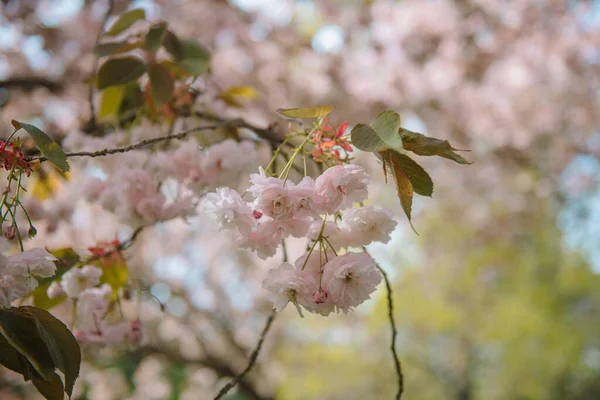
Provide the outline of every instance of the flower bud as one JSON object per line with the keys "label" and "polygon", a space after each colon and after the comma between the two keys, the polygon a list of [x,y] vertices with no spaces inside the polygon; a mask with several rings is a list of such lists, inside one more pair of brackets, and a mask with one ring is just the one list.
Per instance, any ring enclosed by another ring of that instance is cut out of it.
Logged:
{"label": "flower bud", "polygon": [[328,295],[326,291],[321,288],[319,288],[313,295],[313,302],[317,304],[321,304],[326,302]]}

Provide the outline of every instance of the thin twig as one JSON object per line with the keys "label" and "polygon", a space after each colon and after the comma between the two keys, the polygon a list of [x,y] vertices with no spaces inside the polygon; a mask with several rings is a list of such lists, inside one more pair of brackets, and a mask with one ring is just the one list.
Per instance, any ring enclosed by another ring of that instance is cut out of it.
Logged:
{"label": "thin twig", "polygon": [[[94,101],[93,102],[95,81],[96,80],[92,79],[89,86],[88,93],[88,98],[90,114],[90,126],[96,126],[96,115]],[[112,12],[113,6],[113,0],[108,0],[108,6],[106,12],[104,16],[94,44],[94,54],[97,54],[95,50],[98,46],[105,26]],[[95,55],[94,60],[92,72],[92,77],[95,76],[96,72],[98,68],[99,60],[99,56]]]}
{"label": "thin twig", "polygon": [[268,332],[272,324],[275,317],[276,313],[275,309],[273,309],[267,320],[259,338],[257,345],[251,354],[249,360],[248,364],[244,371],[240,374],[236,376],[233,380],[223,387],[214,398],[214,400],[218,400],[223,398],[235,385],[243,379],[245,375],[249,372],[256,362],[263,343]]}
{"label": "thin twig", "polygon": [[[398,384],[398,390],[395,397],[396,400],[400,400],[402,394],[404,389],[404,381],[399,358],[396,349],[396,342],[397,332],[393,313],[393,309],[392,288],[388,276],[378,263],[375,264],[383,276],[386,286],[387,292],[388,312],[388,316],[390,323],[392,335],[390,348],[393,358]],[[363,246],[363,251],[367,254],[369,254],[365,246]]]}
{"label": "thin twig", "polygon": [[[223,124],[217,124],[213,125],[209,125],[192,128],[174,135],[169,135],[151,139],[145,139],[133,144],[117,148],[92,151],[87,151],[66,153],[66,157],[97,157],[120,153],[125,153],[130,151],[137,150],[150,145],[173,139],[181,139],[192,133],[204,130],[211,130],[219,127]],[[43,156],[35,156],[31,157],[26,157],[27,162],[37,160],[41,162],[47,161],[47,158]]]}

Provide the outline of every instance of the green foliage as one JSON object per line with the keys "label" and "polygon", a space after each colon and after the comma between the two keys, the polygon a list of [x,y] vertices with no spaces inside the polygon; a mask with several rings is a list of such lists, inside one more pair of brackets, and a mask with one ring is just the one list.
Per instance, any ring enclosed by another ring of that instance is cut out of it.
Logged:
{"label": "green foliage", "polygon": [[398,133],[400,128],[400,117],[398,113],[390,110],[387,110],[380,113],[370,125],[378,136],[386,145],[390,149],[401,152],[403,149],[403,142],[401,137]]}
{"label": "green foliage", "polygon": [[54,372],[51,379],[49,380],[42,379],[41,377],[33,377],[32,382],[41,394],[48,400],[64,400],[64,390],[63,383],[60,377]]}
{"label": "green foliage", "polygon": [[169,101],[173,93],[174,87],[174,82],[169,71],[165,66],[158,64],[154,64],[150,66],[148,71],[150,80],[152,97],[155,105],[158,107]]}
{"label": "green foliage", "polygon": [[153,25],[148,32],[145,38],[144,47],[147,50],[151,51],[152,53],[156,53],[161,46],[166,35],[167,31],[167,22],[160,22],[160,23]]}
{"label": "green foliage", "polygon": [[101,268],[103,272],[100,281],[101,284],[106,283],[112,287],[113,291],[111,295],[111,300],[117,300],[119,290],[127,284],[129,277],[129,272],[126,264],[119,254],[114,254],[111,256],[102,258],[94,263],[96,265]]}
{"label": "green foliage", "polygon": [[455,161],[461,164],[471,164],[454,152],[456,150],[446,141],[427,137],[421,134],[411,132],[401,128],[399,114],[389,109],[380,113],[370,125],[358,124],[354,127],[351,133],[352,144],[360,150],[374,153],[382,160],[384,175],[387,183],[387,173],[391,174],[395,182],[402,208],[412,226],[411,218],[412,204],[414,193],[431,197],[433,193],[434,184],[428,173],[417,163],[405,154],[407,150],[419,155],[430,156],[435,155]]}
{"label": "green foliage", "polygon": [[210,63],[210,52],[203,46],[194,40],[187,39],[185,40],[180,40],[181,48],[181,56],[176,58],[178,65],[192,75],[199,75],[208,71]]}
{"label": "green foliage", "polygon": [[30,136],[36,144],[42,153],[47,159],[64,172],[69,172],[69,166],[66,155],[60,146],[55,142],[44,132],[35,126],[14,120],[12,120],[12,125],[17,129],[24,129]]}
{"label": "green foliage", "polygon": [[428,137],[422,134],[413,132],[402,128],[400,132],[403,142],[404,149],[413,152],[418,155],[425,156],[438,156],[452,160],[460,164],[472,164],[456,153],[457,150],[451,146],[448,141]]}
{"label": "green foliage", "polygon": [[379,137],[373,128],[370,125],[358,124],[351,130],[351,136],[352,144],[359,149],[363,151],[370,152],[378,152],[384,149],[386,145],[384,141]]}
{"label": "green foliage", "polygon": [[59,320],[46,311],[36,307],[23,306],[18,309],[34,321],[38,332],[48,349],[55,366],[62,371],[65,377],[65,392],[70,396],[79,373],[81,361],[81,353],[77,341],[65,325]]}
{"label": "green foliage", "polygon": [[403,168],[400,162],[400,155],[392,150],[386,150],[379,153],[383,161],[384,169],[384,175],[387,175],[388,171],[391,173],[396,185],[397,192],[401,203],[402,208],[412,226],[411,216],[414,188],[409,177]]}
{"label": "green foliage", "polygon": [[324,105],[320,106],[305,108],[277,109],[277,112],[282,115],[289,118],[306,119],[316,118],[320,117],[324,117],[330,113],[334,108],[330,105]]}
{"label": "green foliage", "polygon": [[13,348],[26,358],[40,376],[47,380],[51,380],[55,369],[55,365],[46,345],[38,332],[34,321],[15,308],[0,310],[0,333]]}
{"label": "green foliage", "polygon": [[131,41],[127,39],[122,41],[103,43],[98,45],[95,50],[96,55],[102,57],[124,53],[135,49],[141,46],[139,41]]}
{"label": "green foliage", "polygon": [[145,11],[142,9],[134,9],[121,14],[120,16],[110,29],[103,34],[109,36],[114,36],[119,34],[123,32],[129,28],[137,21],[145,18]]}
{"label": "green foliage", "polygon": [[100,107],[98,118],[102,120],[107,119],[113,117],[117,115],[121,105],[121,103],[125,94],[125,86],[113,86],[108,88],[103,92]]}
{"label": "green foliage", "polygon": [[[78,376],[81,362],[81,353],[77,341],[65,325],[45,310],[30,306],[24,306],[16,308],[0,309],[0,364],[22,375],[26,381],[31,379],[42,395],[51,400],[63,398],[63,391],[71,396],[74,384]],[[55,371],[56,367],[64,373],[66,387]]]}
{"label": "green foliage", "polygon": [[96,87],[101,90],[113,86],[124,85],[137,80],[139,78],[146,72],[146,66],[142,60],[133,56],[124,56],[126,57],[115,58],[111,58],[106,61],[99,67],[96,80]]}
{"label": "green foliage", "polygon": [[[181,39],[168,29],[168,24],[162,21],[152,25],[145,34],[134,34],[122,40],[99,43],[94,51],[99,57],[110,57],[102,63],[93,79],[97,88],[104,91],[98,116],[100,120],[115,122],[122,126],[127,126],[144,113],[151,121],[157,121],[161,113],[173,114],[173,107],[161,109],[163,105],[168,104],[172,97],[178,80],[185,85],[184,79],[208,72],[210,65],[210,51],[195,40]],[[142,10],[131,10],[121,15],[120,19],[103,35],[113,36],[126,31],[137,21],[146,17]],[[157,59],[156,55],[161,46],[171,55],[171,59]],[[137,49],[143,49],[147,56],[144,61],[133,54],[123,54]],[[150,84],[142,88],[137,81],[147,72]]]}

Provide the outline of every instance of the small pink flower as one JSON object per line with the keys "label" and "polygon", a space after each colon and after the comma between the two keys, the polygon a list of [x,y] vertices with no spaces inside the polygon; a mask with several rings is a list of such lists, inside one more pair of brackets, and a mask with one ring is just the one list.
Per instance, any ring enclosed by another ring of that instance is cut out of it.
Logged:
{"label": "small pink flower", "polygon": [[375,262],[368,254],[362,253],[347,253],[341,256],[336,257],[326,264],[324,269],[323,282],[337,309],[346,313],[370,298],[371,293],[373,293],[382,279],[380,272],[377,270]]}
{"label": "small pink flower", "polygon": [[368,195],[367,187],[368,183],[368,178],[363,168],[350,164],[343,166],[335,166],[326,170],[323,174],[316,179],[315,184],[315,190],[320,199],[322,205],[328,213],[332,214],[341,209],[351,207],[354,202],[361,202],[367,199]]}
{"label": "small pink flower", "polygon": [[326,302],[328,297],[328,295],[326,291],[321,288],[319,288],[313,295],[313,302],[317,304],[322,304]]}

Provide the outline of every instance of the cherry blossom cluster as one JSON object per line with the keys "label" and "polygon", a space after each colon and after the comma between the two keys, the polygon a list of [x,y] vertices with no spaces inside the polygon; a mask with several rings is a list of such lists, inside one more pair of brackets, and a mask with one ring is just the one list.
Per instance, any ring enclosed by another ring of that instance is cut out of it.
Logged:
{"label": "cherry blossom cluster", "polygon": [[[12,301],[23,299],[28,295],[38,286],[38,282],[35,277],[46,278],[53,276],[56,270],[54,262],[58,260],[45,250],[40,248],[32,249],[8,256],[0,254],[0,307],[5,308],[10,307]],[[6,253],[10,248],[10,243],[4,238],[0,237],[0,253]]]}
{"label": "cherry blossom cluster", "polygon": [[131,160],[126,168],[115,168],[111,165],[104,168],[109,174],[109,178],[102,179],[96,178],[89,181],[85,189],[88,200],[97,202],[104,208],[114,213],[124,222],[131,226],[138,226],[190,215],[194,209],[194,194],[211,187],[217,182],[228,184],[234,181],[252,165],[257,165],[257,153],[255,144],[249,141],[238,142],[230,138],[222,142],[212,145],[204,151],[200,151],[195,140],[180,143],[177,149],[159,153],[151,157],[142,152]]}
{"label": "cherry blossom cluster", "polygon": [[[311,243],[305,254],[293,264],[285,263],[270,271],[262,286],[269,292],[277,310],[281,310],[291,301],[301,314],[301,306],[310,312],[326,315],[333,311],[348,312],[369,298],[381,280],[381,276],[373,259],[366,253],[349,252],[348,248],[365,246],[375,241],[387,243],[396,223],[386,210],[371,206],[352,208],[354,204],[363,202],[368,196],[368,178],[364,170],[359,166],[349,164],[334,166],[315,179],[306,176],[297,184],[284,179],[267,176],[264,170],[250,176],[251,185],[246,192],[254,197],[253,202],[246,202],[238,192],[230,188],[222,187],[206,195],[203,201],[204,211],[220,228],[230,230],[237,245],[255,251],[260,258],[267,258],[274,255],[286,237],[309,238]],[[346,249],[345,253],[340,255],[341,249]]]}
{"label": "cherry blossom cluster", "polygon": [[107,283],[100,285],[103,272],[102,268],[92,265],[85,265],[80,268],[74,267],[63,274],[60,280],[52,283],[47,292],[49,298],[54,299],[65,296],[74,301],[76,309],[76,324],[78,328],[74,333],[75,337],[82,343],[101,344],[116,344],[126,342],[133,344],[138,343],[141,337],[141,329],[139,320],[114,324],[109,323],[106,319],[110,309],[110,302],[109,298],[113,292],[113,288]]}

